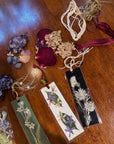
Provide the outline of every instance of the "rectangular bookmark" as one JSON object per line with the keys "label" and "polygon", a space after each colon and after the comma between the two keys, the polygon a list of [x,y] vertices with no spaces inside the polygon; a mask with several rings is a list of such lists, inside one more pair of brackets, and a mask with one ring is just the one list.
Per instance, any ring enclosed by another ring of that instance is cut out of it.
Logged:
{"label": "rectangular bookmark", "polygon": [[18,119],[23,129],[30,144],[49,144],[49,143],[48,139],[39,123],[31,107],[31,106],[28,101],[25,95],[24,95],[20,97],[19,98],[20,101],[19,102],[16,100],[12,101],[12,105]]}
{"label": "rectangular bookmark", "polygon": [[74,100],[77,108],[77,110],[79,114],[79,116],[83,126],[84,127],[99,123],[101,120],[96,111],[96,109],[94,103],[91,98],[90,94],[84,79],[81,71],[80,68],[75,68],[77,69],[73,69],[73,72],[69,71],[66,71],[66,76],[72,93],[73,97]]}
{"label": "rectangular bookmark", "polygon": [[2,107],[4,108],[0,108],[0,144],[16,144],[14,138],[13,129],[12,128],[10,119],[9,114],[7,108],[8,107]]}
{"label": "rectangular bookmark", "polygon": [[84,130],[77,119],[67,103],[63,96],[56,85],[55,82],[53,82],[49,84],[49,89],[46,87],[42,88],[41,91],[43,95],[43,96],[51,110],[54,116],[62,130],[69,141],[71,140],[83,132],[84,132]]}

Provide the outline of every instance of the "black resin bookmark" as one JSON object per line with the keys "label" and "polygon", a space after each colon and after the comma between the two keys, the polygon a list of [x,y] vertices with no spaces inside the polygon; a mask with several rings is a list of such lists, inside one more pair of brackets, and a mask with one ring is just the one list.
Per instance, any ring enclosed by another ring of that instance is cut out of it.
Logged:
{"label": "black resin bookmark", "polygon": [[80,68],[75,68],[77,69],[73,69],[73,72],[69,71],[66,71],[66,76],[68,80],[69,85],[73,96],[73,98],[75,102],[79,116],[83,126],[84,127],[99,123],[100,121],[100,119],[96,111],[96,109],[94,103],[91,99],[91,97],[88,89],[83,76],[81,71]]}

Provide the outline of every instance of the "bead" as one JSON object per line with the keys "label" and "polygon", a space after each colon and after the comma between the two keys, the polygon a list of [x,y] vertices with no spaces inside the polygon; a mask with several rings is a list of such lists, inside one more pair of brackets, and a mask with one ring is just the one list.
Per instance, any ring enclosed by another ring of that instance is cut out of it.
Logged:
{"label": "bead", "polygon": [[24,84],[22,83],[24,82],[20,82],[20,85]]}
{"label": "bead", "polygon": [[27,86],[27,89],[30,89],[30,86]]}

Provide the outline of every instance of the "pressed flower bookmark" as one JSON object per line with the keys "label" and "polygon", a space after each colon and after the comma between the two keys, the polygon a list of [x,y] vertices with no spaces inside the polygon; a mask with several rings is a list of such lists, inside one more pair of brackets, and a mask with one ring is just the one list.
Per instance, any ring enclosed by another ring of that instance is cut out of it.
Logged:
{"label": "pressed flower bookmark", "polygon": [[53,82],[49,84],[49,89],[46,87],[42,88],[41,91],[43,95],[43,96],[51,110],[54,116],[62,130],[69,141],[71,140],[83,132],[84,132],[84,130],[77,119],[67,103],[59,90],[54,82]]}
{"label": "pressed flower bookmark", "polygon": [[0,109],[0,144],[16,144],[14,138],[13,132],[10,120],[8,111],[6,107],[4,107]]}
{"label": "pressed flower bookmark", "polygon": [[99,123],[100,121],[101,123],[101,120],[96,111],[94,103],[91,99],[90,94],[84,79],[82,74],[80,68],[75,68],[77,69],[73,69],[73,72],[69,71],[66,71],[66,76],[72,93],[73,97],[74,100],[77,108],[77,110],[79,114],[79,116],[83,126],[84,127]]}
{"label": "pressed flower bookmark", "polygon": [[17,100],[12,101],[12,105],[18,119],[27,137],[30,144],[49,144],[49,143],[48,139],[39,123],[29,103],[25,95],[24,95],[20,97],[18,102]]}

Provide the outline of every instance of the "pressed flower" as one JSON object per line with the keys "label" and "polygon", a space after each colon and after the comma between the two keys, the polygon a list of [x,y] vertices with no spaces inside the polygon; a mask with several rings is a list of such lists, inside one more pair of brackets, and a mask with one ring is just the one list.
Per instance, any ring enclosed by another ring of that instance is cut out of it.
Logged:
{"label": "pressed flower", "polygon": [[78,83],[75,76],[72,76],[70,79],[71,86],[74,88],[77,83]]}
{"label": "pressed flower", "polygon": [[29,126],[30,129],[34,129],[35,124],[33,123],[32,122]]}
{"label": "pressed flower", "polygon": [[75,47],[72,43],[68,42],[64,42],[66,43],[62,43],[62,44],[58,46],[56,54],[57,52],[63,59],[69,56],[71,56],[72,52],[72,50],[75,50]]}
{"label": "pressed flower", "polygon": [[92,120],[90,115],[89,114],[85,117],[87,125],[89,126],[89,125],[91,121]]}
{"label": "pressed flower", "polygon": [[24,113],[27,114],[28,114],[30,110],[27,108],[25,108]]}
{"label": "pressed flower", "polygon": [[65,122],[65,124],[70,124],[71,127],[73,122],[74,124],[75,122],[72,118],[72,116],[68,117],[68,115],[66,119],[67,119]]}
{"label": "pressed flower", "polygon": [[69,137],[70,137],[72,133],[73,135],[73,131],[71,131],[75,129],[75,127],[70,128],[70,127],[67,126],[67,129],[64,130],[67,132],[69,132]]}
{"label": "pressed flower", "polygon": [[53,31],[51,34],[45,35],[46,45],[47,43],[48,47],[50,47],[55,50],[62,42],[61,33],[60,29],[59,31]]}
{"label": "pressed flower", "polygon": [[91,101],[87,101],[89,102],[84,103],[85,109],[90,112],[94,111],[95,109],[94,103]]}
{"label": "pressed flower", "polygon": [[84,100],[88,95],[88,93],[83,89],[79,88],[77,92],[76,90],[76,95],[75,96],[80,100]]}
{"label": "pressed flower", "polygon": [[24,108],[24,103],[25,102],[22,101],[18,102],[19,107]]}
{"label": "pressed flower", "polygon": [[13,142],[7,138],[7,137],[6,133],[0,133],[0,144],[13,144]]}
{"label": "pressed flower", "polygon": [[53,96],[51,92],[49,92],[49,96],[51,96],[46,100],[55,101],[56,96],[54,94]]}
{"label": "pressed flower", "polygon": [[25,63],[29,62],[30,58],[30,51],[28,50],[23,50],[20,55],[20,61],[24,63]]}
{"label": "pressed flower", "polygon": [[7,136],[8,134],[7,138],[11,137],[12,139],[13,135],[13,131],[11,130],[7,131],[6,132]]}
{"label": "pressed flower", "polygon": [[30,126],[30,122],[29,121],[25,121],[25,126],[29,127]]}
{"label": "pressed flower", "polygon": [[19,107],[18,109],[17,107],[17,112],[21,112],[25,110],[21,107]]}

